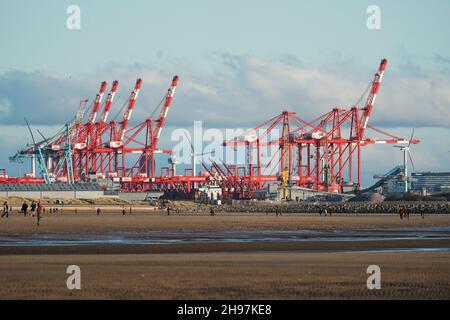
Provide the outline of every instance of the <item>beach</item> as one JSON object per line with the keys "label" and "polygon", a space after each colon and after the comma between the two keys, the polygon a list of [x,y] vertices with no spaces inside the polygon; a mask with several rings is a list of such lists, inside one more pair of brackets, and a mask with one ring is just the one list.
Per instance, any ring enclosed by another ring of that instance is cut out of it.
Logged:
{"label": "beach", "polygon": [[322,217],[317,214],[284,214],[278,217],[274,214],[256,213],[217,213],[214,217],[206,213],[172,213],[168,217],[166,211],[157,210],[139,211],[135,207],[130,216],[128,206],[124,217],[119,210],[112,212],[108,212],[104,210],[98,217],[94,208],[76,214],[72,211],[65,210],[63,214],[44,214],[40,228],[36,227],[36,219],[29,216],[24,217],[16,212],[7,219],[0,220],[0,234],[26,234],[44,232],[89,232],[142,231],[156,230],[161,231],[175,231],[190,230],[197,231],[268,230],[325,230],[342,229],[346,230],[376,228],[411,227],[429,227],[450,226],[450,215],[426,215],[424,220],[418,215],[412,215],[410,220],[404,219],[400,220],[398,215],[376,214],[344,215],[337,215]]}
{"label": "beach", "polygon": [[[88,211],[80,213],[46,214],[37,228],[35,219],[14,214],[7,219],[0,220],[0,299],[329,299],[450,299],[450,215],[426,215],[424,220],[418,214],[402,220],[396,215],[337,215],[322,217],[315,214],[291,214],[282,216],[238,213],[217,215],[172,213],[169,217],[163,210],[149,212],[134,212],[124,216],[119,212],[103,212],[98,216]],[[70,265],[77,265],[81,268],[82,290],[68,290],[66,268]],[[367,290],[367,267],[371,265],[378,265],[381,270],[381,290]]]}

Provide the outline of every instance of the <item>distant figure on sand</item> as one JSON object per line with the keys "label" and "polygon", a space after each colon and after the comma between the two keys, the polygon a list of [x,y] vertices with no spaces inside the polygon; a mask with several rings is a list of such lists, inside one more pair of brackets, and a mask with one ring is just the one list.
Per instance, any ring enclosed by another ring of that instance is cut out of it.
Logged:
{"label": "distant figure on sand", "polygon": [[126,211],[124,206],[122,210],[122,215],[126,215]]}
{"label": "distant figure on sand", "polygon": [[36,208],[37,206],[35,201],[32,201],[31,206],[31,214],[33,218],[35,216]]}
{"label": "distant figure on sand", "polygon": [[213,216],[215,215],[214,209],[211,207],[210,210],[210,215]]}
{"label": "distant figure on sand", "polygon": [[281,215],[281,210],[277,205],[275,212],[276,210],[276,216]]}
{"label": "distant figure on sand", "polygon": [[400,207],[399,211],[400,219],[402,220],[405,215],[405,209],[404,207]]}
{"label": "distant figure on sand", "polygon": [[27,202],[24,202],[22,205],[22,206],[21,210],[25,217],[27,214],[28,206]]}
{"label": "distant figure on sand", "polygon": [[3,213],[1,217],[3,218],[5,215],[7,219],[9,216],[9,209],[10,209],[8,204],[7,201],[5,201],[3,207]]}
{"label": "distant figure on sand", "polygon": [[40,203],[42,202],[38,201],[37,206],[37,226],[41,225],[40,224],[40,221],[42,217],[42,213],[44,209],[44,206]]}
{"label": "distant figure on sand", "polygon": [[99,216],[101,211],[100,208],[97,208],[97,216]]}
{"label": "distant figure on sand", "polygon": [[170,207],[167,207],[167,215],[170,216],[170,209],[171,211]]}

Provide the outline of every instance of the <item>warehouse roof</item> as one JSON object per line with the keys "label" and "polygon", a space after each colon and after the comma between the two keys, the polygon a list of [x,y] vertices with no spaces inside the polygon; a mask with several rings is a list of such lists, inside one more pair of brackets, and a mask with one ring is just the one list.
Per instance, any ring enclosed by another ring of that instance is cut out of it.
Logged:
{"label": "warehouse roof", "polygon": [[72,184],[62,183],[53,183],[51,184],[0,184],[0,191],[12,191],[16,192],[25,191],[74,191],[102,191],[101,186],[97,183],[76,183]]}

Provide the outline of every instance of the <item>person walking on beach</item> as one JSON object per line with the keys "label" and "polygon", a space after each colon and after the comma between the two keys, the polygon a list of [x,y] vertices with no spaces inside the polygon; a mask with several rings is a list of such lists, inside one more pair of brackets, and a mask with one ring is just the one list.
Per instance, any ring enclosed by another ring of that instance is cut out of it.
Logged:
{"label": "person walking on beach", "polygon": [[3,207],[3,213],[1,217],[3,218],[6,214],[6,218],[10,217],[9,216],[9,209],[10,209],[8,204],[7,201],[5,201]]}
{"label": "person walking on beach", "polygon": [[170,209],[171,211],[170,207],[167,207],[167,215],[170,216]]}
{"label": "person walking on beach", "polygon": [[35,201],[32,201],[31,206],[31,216],[34,217],[35,215],[36,208],[37,206]]}
{"label": "person walking on beach", "polygon": [[97,216],[99,216],[101,211],[100,208],[97,208]]}
{"label": "person walking on beach", "polygon": [[213,216],[215,215],[214,209],[211,207],[210,210],[210,215]]}
{"label": "person walking on beach", "polygon": [[126,216],[124,215],[126,215],[126,211],[124,206],[122,210],[122,215]]}
{"label": "person walking on beach", "polygon": [[26,218],[28,207],[28,205],[26,201],[22,204],[22,212]]}
{"label": "person walking on beach", "polygon": [[276,208],[276,216],[280,215],[281,216],[282,215],[282,211],[280,207],[278,205]]}
{"label": "person walking on beach", "polygon": [[38,201],[37,206],[37,226],[41,225],[40,224],[40,220],[42,219],[42,213],[44,209],[44,208],[40,201]]}
{"label": "person walking on beach", "polygon": [[399,211],[400,219],[402,220],[404,216],[404,211],[405,211],[404,207],[400,207]]}

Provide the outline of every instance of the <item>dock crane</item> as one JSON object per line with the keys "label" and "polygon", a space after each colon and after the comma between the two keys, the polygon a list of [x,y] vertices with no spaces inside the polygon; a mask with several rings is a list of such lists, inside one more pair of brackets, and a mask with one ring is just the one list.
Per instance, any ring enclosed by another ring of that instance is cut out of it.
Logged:
{"label": "dock crane", "polygon": [[91,113],[89,117],[88,121],[85,125],[84,132],[80,133],[83,137],[80,142],[76,143],[75,142],[74,149],[77,150],[81,150],[86,148],[87,146],[88,139],[93,129],[93,126],[99,110],[103,96],[107,86],[107,84],[104,80],[101,84],[99,91],[96,96]]}
{"label": "dock crane", "polygon": [[127,130],[129,121],[142,85],[142,79],[138,78],[136,82],[135,86],[130,96],[126,110],[123,116],[119,131],[117,133],[115,125],[111,130],[111,138],[115,138],[109,142],[109,148],[113,149],[114,157],[114,163],[115,171],[117,172],[119,171],[118,160],[118,156],[120,152],[122,155],[122,175],[125,176],[125,156],[124,147],[123,141],[126,130]]}
{"label": "dock crane", "polygon": [[289,138],[290,130],[289,125],[289,121],[286,119],[284,119],[282,133],[282,143],[280,147],[281,149],[281,177],[282,199],[284,201],[290,201],[290,196],[288,188],[289,187],[291,171],[291,161],[292,157],[291,154],[292,150],[290,145]]}
{"label": "dock crane", "polygon": [[128,105],[123,117],[119,131],[115,134],[114,139],[116,140],[110,141],[110,147],[114,149],[117,149],[123,146],[123,139],[128,126],[129,121],[137,99],[142,83],[142,79],[138,79],[132,92],[130,98],[128,102]]}
{"label": "dock crane", "polygon": [[[165,123],[166,118],[173,99],[173,97],[179,81],[179,76],[175,75],[172,79],[171,85],[167,91],[164,101],[164,104],[160,112],[159,117],[156,121],[157,124],[154,132],[150,132],[151,135],[150,140],[150,146],[151,150],[149,155],[150,166],[151,170],[150,174],[152,178],[155,176],[155,153],[160,152],[158,149],[158,145],[160,136]],[[152,123],[153,120],[150,120],[151,124],[150,128],[153,126]]]}
{"label": "dock crane", "polygon": [[[109,93],[108,94],[102,113],[99,119],[94,124],[93,130],[90,130],[90,137],[89,147],[90,151],[93,151],[94,148],[102,147],[103,141],[103,135],[108,128],[108,126],[106,123],[111,107],[119,85],[119,83],[116,79],[113,83]],[[104,159],[105,155],[100,153],[90,152],[91,167],[91,171],[97,172],[98,168],[98,160],[100,160],[102,164]]]}

